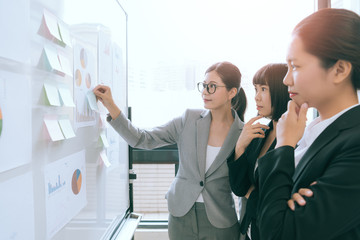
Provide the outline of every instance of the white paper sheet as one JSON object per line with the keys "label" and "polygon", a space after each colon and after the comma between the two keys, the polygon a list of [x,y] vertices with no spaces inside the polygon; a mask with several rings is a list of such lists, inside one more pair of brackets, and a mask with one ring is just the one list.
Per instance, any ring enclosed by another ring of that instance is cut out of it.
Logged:
{"label": "white paper sheet", "polygon": [[80,151],[49,164],[44,168],[45,184],[46,217],[47,233],[48,238],[52,237],[74,217],[80,212],[82,208],[86,206],[87,202],[86,197],[86,178],[85,155],[85,151]]}
{"label": "white paper sheet", "polygon": [[97,73],[96,69],[97,65],[96,52],[96,48],[93,46],[76,42],[73,47],[74,47],[74,99],[76,107],[75,108],[75,118],[74,123],[75,129],[82,127],[95,125],[96,121],[96,114],[90,107],[86,96],[87,92],[92,90],[97,84]]}
{"label": "white paper sheet", "polygon": [[30,78],[27,76],[4,71],[0,70],[0,106],[2,114],[2,127],[0,135],[0,172],[8,170],[28,163],[31,161],[32,151],[31,147],[32,140],[31,136],[32,132],[31,101],[31,93]]}
{"label": "white paper sheet", "polygon": [[35,239],[34,232],[35,227],[34,224],[34,207],[33,184],[33,177],[31,173],[26,173],[26,174],[14,177],[6,181],[0,183],[0,191],[1,195],[0,200],[0,239],[22,240],[24,239],[31,240]]}
{"label": "white paper sheet", "polygon": [[29,36],[30,24],[30,0],[18,0],[16,1],[0,1],[0,31],[1,35],[0,40],[0,57],[2,57],[23,63],[30,63],[30,40]]}

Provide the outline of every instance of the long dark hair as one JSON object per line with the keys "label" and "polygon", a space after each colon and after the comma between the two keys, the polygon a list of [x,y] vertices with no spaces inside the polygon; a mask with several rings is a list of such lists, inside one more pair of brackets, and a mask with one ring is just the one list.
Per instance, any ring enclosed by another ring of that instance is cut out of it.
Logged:
{"label": "long dark hair", "polygon": [[246,96],[244,91],[241,87],[241,76],[242,76],[239,69],[233,64],[229,62],[218,62],[209,67],[206,71],[205,74],[210,72],[212,71],[216,71],[224,83],[227,89],[230,90],[235,87],[238,90],[236,95],[231,101],[232,108],[236,111],[239,117],[243,122],[244,120],[244,115],[247,105],[247,101]]}
{"label": "long dark hair", "polygon": [[310,15],[297,24],[293,31],[293,35],[300,37],[305,47],[306,51],[320,59],[324,68],[327,69],[331,67],[339,60],[344,60],[350,62],[352,65],[351,81],[355,89],[360,89],[360,16],[357,14],[351,11],[343,9],[332,9],[322,9]]}
{"label": "long dark hair", "polygon": [[253,84],[268,85],[269,87],[271,100],[272,114],[271,119],[277,121],[281,116],[287,109],[287,104],[290,99],[287,86],[283,84],[283,80],[286,75],[288,68],[286,64],[276,63],[278,64],[269,64],[264,66],[256,72],[253,78]]}

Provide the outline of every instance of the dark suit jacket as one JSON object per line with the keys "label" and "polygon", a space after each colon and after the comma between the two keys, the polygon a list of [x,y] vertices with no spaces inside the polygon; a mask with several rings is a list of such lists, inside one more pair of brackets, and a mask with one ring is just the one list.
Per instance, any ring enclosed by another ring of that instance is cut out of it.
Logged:
{"label": "dark suit jacket", "polygon": [[[259,160],[258,172],[259,176],[259,198],[258,219],[261,239],[308,240],[314,239],[319,240],[327,240],[336,239],[340,240],[355,239],[360,239],[360,117],[360,105],[344,113],[323,131],[310,147],[302,158],[296,169],[294,167],[294,149],[288,145],[272,150]],[[306,206],[301,207],[297,206],[294,212],[287,207],[287,200],[302,187],[308,187],[314,180],[318,183],[310,187],[314,193],[313,197],[306,198]]]}
{"label": "dark suit jacket", "polygon": [[[259,240],[259,235],[256,220],[257,215],[258,195],[257,183],[255,182],[254,171],[257,159],[264,144],[270,132],[273,128],[272,120],[269,124],[269,129],[265,131],[265,138],[257,138],[253,139],[242,155],[234,162],[234,154],[231,155],[228,160],[229,174],[229,179],[231,188],[235,195],[243,197],[248,191],[250,186],[252,185],[256,186],[250,195],[246,205],[246,210],[241,208],[240,212],[246,212],[241,220],[241,231],[243,234],[247,232],[248,227],[251,222],[252,225],[251,230],[252,240]],[[274,149],[276,142],[276,138],[269,148],[268,151]]]}

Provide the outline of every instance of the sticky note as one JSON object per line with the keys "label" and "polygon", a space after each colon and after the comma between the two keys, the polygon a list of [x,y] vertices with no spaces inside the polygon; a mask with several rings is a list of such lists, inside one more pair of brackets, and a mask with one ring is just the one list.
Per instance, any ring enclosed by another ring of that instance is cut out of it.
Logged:
{"label": "sticky note", "polygon": [[57,119],[44,119],[44,121],[51,139],[52,141],[56,141],[63,140],[64,138],[64,136],[61,130],[58,122]]}
{"label": "sticky note", "polygon": [[63,134],[66,139],[72,138],[76,136],[74,131],[71,125],[71,123],[69,119],[62,119],[58,120],[58,121]]}
{"label": "sticky note", "polygon": [[61,21],[58,21],[59,32],[63,45],[66,45],[70,47],[72,46],[71,40],[70,33],[68,26]]}
{"label": "sticky note", "polygon": [[40,63],[41,63],[43,68],[49,71],[51,71],[60,75],[62,76],[66,75],[63,72],[59,59],[58,55],[57,50],[47,46],[44,46],[44,48],[41,56]]}
{"label": "sticky note", "polygon": [[109,147],[109,144],[106,136],[105,133],[101,133],[100,135],[100,139],[103,144],[104,147],[107,148]]}
{"label": "sticky note", "polygon": [[59,97],[58,90],[55,86],[48,84],[44,83],[44,87],[47,98],[50,104],[50,105],[55,106],[61,106]]}
{"label": "sticky note", "polygon": [[60,97],[62,101],[64,106],[71,107],[75,107],[75,106],[72,95],[71,94],[70,89],[69,89],[65,87],[59,87],[58,90],[60,94]]}
{"label": "sticky note", "polygon": [[58,58],[60,63],[62,72],[66,74],[67,75],[72,77],[73,75],[72,70],[70,64],[70,60],[69,62],[68,58],[61,54],[58,54]]}
{"label": "sticky note", "polygon": [[105,152],[106,151],[102,151],[100,154],[101,159],[105,165],[106,167],[110,167],[111,165],[110,161],[109,161],[107,156]]}
{"label": "sticky note", "polygon": [[87,97],[88,102],[90,107],[93,111],[99,112],[98,105],[97,107],[96,97],[94,93],[90,90],[91,91],[88,91],[86,95]]}
{"label": "sticky note", "polygon": [[48,11],[46,10],[44,10],[43,15],[43,20],[42,22],[44,29],[42,29],[44,35],[51,40],[55,40],[55,42],[57,42],[61,41],[61,37],[59,32],[58,23],[57,17]]}

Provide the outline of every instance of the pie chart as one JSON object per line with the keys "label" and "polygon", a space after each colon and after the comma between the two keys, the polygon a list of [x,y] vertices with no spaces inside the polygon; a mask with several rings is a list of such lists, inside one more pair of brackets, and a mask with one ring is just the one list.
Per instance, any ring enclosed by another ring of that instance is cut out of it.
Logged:
{"label": "pie chart", "polygon": [[84,48],[82,48],[80,52],[80,58],[81,66],[85,69],[87,66],[87,54]]}
{"label": "pie chart", "polygon": [[82,77],[81,73],[79,69],[78,68],[75,72],[75,81],[77,86],[81,86],[82,78]]}
{"label": "pie chart", "polygon": [[76,169],[73,174],[72,181],[72,190],[75,195],[76,195],[80,192],[82,183],[82,175],[80,170],[78,169]]}

